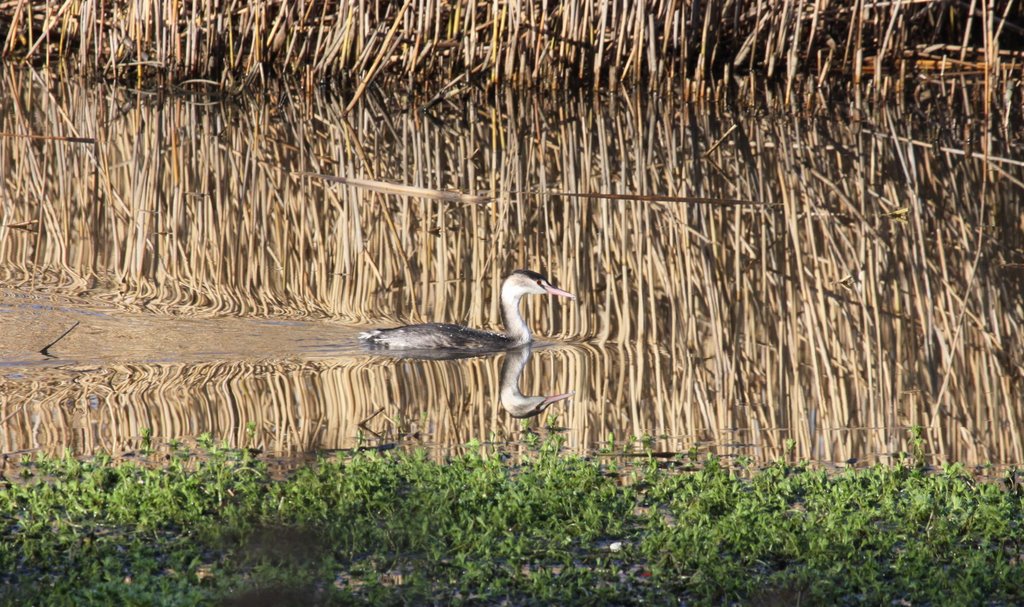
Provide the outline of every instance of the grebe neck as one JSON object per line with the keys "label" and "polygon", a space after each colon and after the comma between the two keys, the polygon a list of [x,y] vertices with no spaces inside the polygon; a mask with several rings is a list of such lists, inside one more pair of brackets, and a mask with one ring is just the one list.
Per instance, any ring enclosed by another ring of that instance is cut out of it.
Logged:
{"label": "grebe neck", "polygon": [[519,307],[520,301],[522,297],[522,293],[516,293],[504,288],[502,290],[501,309],[504,326],[507,335],[514,345],[518,346],[530,343],[533,339],[529,329],[520,312]]}

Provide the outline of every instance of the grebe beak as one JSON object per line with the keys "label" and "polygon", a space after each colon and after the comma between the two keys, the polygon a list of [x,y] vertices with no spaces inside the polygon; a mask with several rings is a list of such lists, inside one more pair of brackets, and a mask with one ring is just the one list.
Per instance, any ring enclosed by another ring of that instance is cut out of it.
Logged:
{"label": "grebe beak", "polygon": [[558,394],[545,397],[541,404],[544,405],[549,405],[553,403],[573,397],[575,395],[575,391],[573,391],[568,393]]}
{"label": "grebe beak", "polygon": [[542,285],[546,292],[552,296],[563,297],[573,300],[576,299],[575,295],[546,283]]}

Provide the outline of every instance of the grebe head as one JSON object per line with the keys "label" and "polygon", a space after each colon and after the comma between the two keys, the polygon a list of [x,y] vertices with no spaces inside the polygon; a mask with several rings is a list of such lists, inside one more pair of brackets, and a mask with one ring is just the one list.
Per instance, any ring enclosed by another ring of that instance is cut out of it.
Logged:
{"label": "grebe head", "polygon": [[502,292],[503,297],[512,297],[517,298],[526,294],[547,294],[559,297],[563,297],[574,300],[575,296],[568,292],[558,288],[552,284],[542,275],[533,271],[520,269],[511,273],[503,283]]}

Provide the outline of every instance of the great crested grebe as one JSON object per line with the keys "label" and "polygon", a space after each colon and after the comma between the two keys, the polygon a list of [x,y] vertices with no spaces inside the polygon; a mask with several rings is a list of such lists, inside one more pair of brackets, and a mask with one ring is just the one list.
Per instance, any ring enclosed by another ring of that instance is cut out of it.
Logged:
{"label": "great crested grebe", "polygon": [[484,352],[506,350],[531,343],[532,336],[519,310],[520,299],[526,294],[544,294],[571,299],[576,299],[573,294],[555,287],[541,274],[527,270],[515,270],[504,280],[501,291],[501,311],[506,334],[501,334],[473,329],[459,325],[443,323],[431,323],[410,325],[389,329],[376,329],[361,334],[359,339],[369,346],[382,348],[404,350],[436,350]]}

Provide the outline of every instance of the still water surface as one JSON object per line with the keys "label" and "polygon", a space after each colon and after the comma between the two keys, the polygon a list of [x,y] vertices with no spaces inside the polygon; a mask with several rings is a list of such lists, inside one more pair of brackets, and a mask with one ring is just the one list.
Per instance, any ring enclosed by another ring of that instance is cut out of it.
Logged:
{"label": "still water surface", "polygon": [[[766,461],[786,454],[827,463],[890,461],[908,446],[908,428],[919,424],[935,462],[1024,463],[1024,348],[1021,329],[1024,318],[1024,152],[1005,130],[940,105],[875,108],[811,100],[800,114],[676,104],[671,96],[451,101],[422,111],[371,97],[347,116],[341,100],[276,93],[239,100],[85,86],[31,72],[11,71],[0,99],[0,451],[114,453],[135,450],[147,428],[158,443],[209,434],[228,443],[296,455],[368,444],[426,445],[450,453],[472,440],[520,443],[527,432],[557,427],[569,448],[585,452],[647,436],[659,452],[699,450]],[[368,327],[437,320],[499,330],[498,294],[503,275],[519,266],[542,271],[579,298],[576,302],[526,301],[526,316],[540,342],[531,351],[455,360],[409,360],[362,350],[355,336]],[[301,171],[488,196],[485,202],[443,200],[326,182]],[[528,399],[570,394],[533,418]],[[628,199],[632,195],[685,197],[689,200]],[[570,196],[566,193],[618,195],[626,198]]]}

